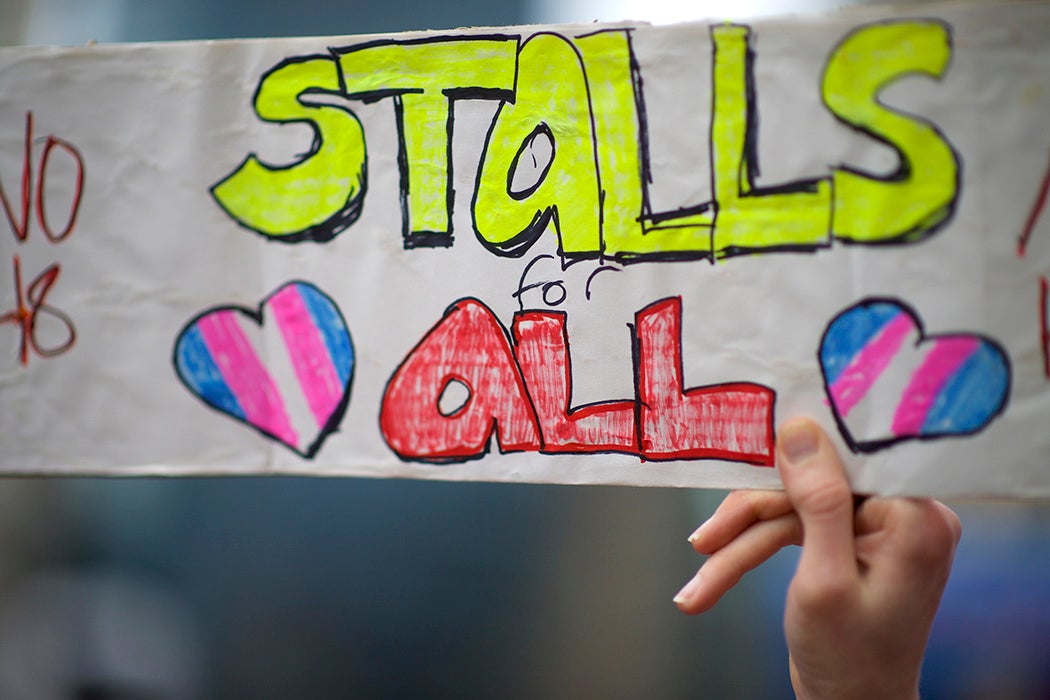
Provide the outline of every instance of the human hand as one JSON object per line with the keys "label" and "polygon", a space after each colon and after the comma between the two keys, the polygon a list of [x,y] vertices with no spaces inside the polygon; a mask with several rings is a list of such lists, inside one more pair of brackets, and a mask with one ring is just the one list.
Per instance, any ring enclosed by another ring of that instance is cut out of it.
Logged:
{"label": "human hand", "polygon": [[746,573],[789,544],[803,544],[799,565],[788,589],[784,621],[793,687],[799,700],[917,699],[919,674],[930,631],[949,573],[962,528],[957,515],[944,505],[931,499],[867,498],[856,505],[845,472],[832,444],[813,422],[799,420],[784,424],[778,436],[778,463],[785,491],[734,491],[689,539],[698,553],[710,555],[697,574],[674,599],[681,611],[692,614],[707,611]]}

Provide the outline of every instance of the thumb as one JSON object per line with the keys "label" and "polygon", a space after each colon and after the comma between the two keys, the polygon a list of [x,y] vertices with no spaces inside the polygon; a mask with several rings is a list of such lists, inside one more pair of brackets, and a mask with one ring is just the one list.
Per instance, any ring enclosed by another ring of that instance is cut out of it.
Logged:
{"label": "thumb", "polygon": [[778,464],[785,491],[803,525],[803,548],[799,564],[799,573],[805,572],[818,576],[825,581],[837,580],[845,574],[857,574],[857,567],[854,540],[854,517],[852,492],[842,464],[833,446],[819,426],[808,420],[792,420],[783,425],[778,434]]}

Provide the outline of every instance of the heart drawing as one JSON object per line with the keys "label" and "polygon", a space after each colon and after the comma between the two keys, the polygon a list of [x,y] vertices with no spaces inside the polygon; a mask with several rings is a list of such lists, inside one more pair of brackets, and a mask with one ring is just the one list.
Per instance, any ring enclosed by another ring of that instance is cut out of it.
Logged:
{"label": "heart drawing", "polygon": [[868,298],[838,314],[828,326],[820,343],[819,358],[829,403],[845,440],[855,452],[873,452],[904,440],[969,435],[980,431],[1005,409],[1010,390],[1011,374],[1008,357],[1000,344],[983,335],[961,333],[926,335],[917,312],[897,299]]}
{"label": "heart drawing", "polygon": [[348,405],[355,361],[354,351],[347,324],[335,303],[312,284],[295,280],[280,287],[261,302],[257,310],[233,306],[215,307],[199,314],[183,327],[175,343],[173,360],[177,376],[190,391],[209,406],[252,427],[308,459],[314,456],[327,436],[337,428]]}

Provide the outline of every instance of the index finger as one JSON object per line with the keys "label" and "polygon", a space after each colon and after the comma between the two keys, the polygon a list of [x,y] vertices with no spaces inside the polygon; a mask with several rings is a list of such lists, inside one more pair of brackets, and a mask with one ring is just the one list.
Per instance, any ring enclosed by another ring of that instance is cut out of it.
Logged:
{"label": "index finger", "polygon": [[827,582],[858,574],[854,537],[853,497],[845,471],[834,447],[820,428],[813,421],[797,420],[783,424],[778,435],[778,463],[785,491],[801,520],[803,528],[803,548],[799,564],[799,573],[812,573]]}

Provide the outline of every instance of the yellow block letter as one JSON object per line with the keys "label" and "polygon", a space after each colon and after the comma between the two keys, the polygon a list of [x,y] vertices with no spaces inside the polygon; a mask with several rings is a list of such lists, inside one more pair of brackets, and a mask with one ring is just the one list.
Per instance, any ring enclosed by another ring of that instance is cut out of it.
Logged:
{"label": "yellow block letter", "polygon": [[574,38],[574,43],[582,54],[590,95],[597,145],[598,169],[602,198],[601,234],[603,255],[616,258],[633,258],[652,250],[655,240],[644,238],[644,228],[640,219],[643,208],[641,120],[636,100],[642,97],[635,92],[636,80],[641,81],[632,54],[629,30],[603,30]]}
{"label": "yellow block letter", "polygon": [[454,120],[453,99],[512,99],[518,38],[514,36],[491,36],[441,37],[402,41],[385,40],[353,46],[337,51],[344,89],[349,97],[370,100],[393,97],[398,125],[404,248],[452,246],[451,212],[454,193],[451,184],[451,139]]}
{"label": "yellow block letter", "polygon": [[835,194],[833,228],[835,237],[854,242],[868,243],[892,241],[911,242],[930,234],[946,222],[954,211],[958,192],[960,161],[950,145],[934,125],[917,117],[890,110],[878,101],[878,92],[901,76],[918,73],[941,79],[952,54],[948,28],[939,22],[907,20],[870,25],[851,32],[832,54],[824,74],[822,91],[825,103],[838,119],[895,149],[901,162],[895,173],[885,176],[870,175],[845,167],[836,169],[833,176]]}
{"label": "yellow block letter", "polygon": [[756,188],[753,181],[757,166],[757,118],[749,41],[749,27],[737,25],[722,25],[711,28],[714,45],[713,108],[711,131],[714,193],[718,206],[713,240],[719,257],[778,249],[811,248],[829,244],[831,213],[831,186],[826,179],[800,181],[765,189]]}
{"label": "yellow block letter", "polygon": [[473,202],[474,228],[481,242],[499,255],[522,256],[552,220],[560,240],[559,251],[567,255],[597,255],[600,250],[600,207],[597,156],[588,89],[581,60],[574,46],[562,36],[544,33],[533,36],[522,46],[518,58],[518,80],[515,101],[501,104],[487,136]]}

